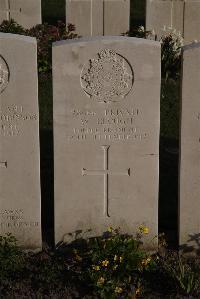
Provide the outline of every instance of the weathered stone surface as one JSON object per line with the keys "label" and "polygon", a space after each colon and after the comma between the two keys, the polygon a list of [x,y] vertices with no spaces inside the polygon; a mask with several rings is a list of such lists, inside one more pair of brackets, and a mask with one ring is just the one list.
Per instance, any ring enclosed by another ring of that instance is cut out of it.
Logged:
{"label": "weathered stone surface", "polygon": [[183,35],[183,30],[184,30],[183,26],[184,22],[184,1],[177,0],[172,2],[173,3],[172,14],[172,28],[179,32]]}
{"label": "weathered stone surface", "polygon": [[185,2],[185,7],[184,26],[184,38],[186,43],[196,40],[200,41],[200,1],[198,0],[195,1],[191,0]]}
{"label": "weathered stone surface", "polygon": [[147,0],[146,7],[146,29],[149,30],[154,30],[156,35],[157,35],[158,39],[160,39],[162,35],[174,29],[175,29],[182,34],[183,34],[184,12],[184,1],[178,0],[174,1],[168,0]]}
{"label": "weathered stone surface", "polygon": [[111,35],[109,36],[117,35],[121,35],[129,30],[130,22],[130,0],[114,0],[116,1],[110,0],[105,0],[104,3],[104,34],[102,35]]}
{"label": "weathered stone surface", "polygon": [[162,29],[166,27],[166,29],[169,27],[178,31],[183,35],[185,43],[189,43],[195,40],[200,40],[200,32],[199,28],[200,24],[200,0],[155,0],[147,0],[146,7],[146,30],[154,30],[158,37],[159,38],[166,32]]}
{"label": "weathered stone surface", "polygon": [[0,236],[8,232],[13,234],[18,240],[20,245],[26,248],[36,249],[41,247],[40,192],[39,149],[39,123],[38,100],[37,56],[37,44],[34,38],[11,34],[0,33]]}
{"label": "weathered stone surface", "polygon": [[[91,235],[100,234],[110,226],[119,227],[124,231],[133,234],[142,222],[150,228],[149,240],[157,235],[158,223],[158,170],[159,148],[159,112],[160,90],[160,44],[153,41],[133,38],[119,37],[103,37],[101,38],[87,38],[55,43],[53,47],[54,120],[55,188],[55,232],[56,242],[70,238],[68,234],[80,230],[92,229]],[[152,248],[156,246],[156,238],[153,243],[146,245]]]}
{"label": "weathered stone surface", "polygon": [[111,35],[120,35],[128,31],[129,29],[130,4],[130,0],[73,0],[66,0],[66,23],[73,23],[76,27],[76,32],[81,36],[88,36]]}
{"label": "weathered stone surface", "polygon": [[165,34],[165,30],[164,29],[172,26],[172,1],[151,0],[147,0],[146,3],[146,30],[153,31],[154,31],[158,39],[164,34]]}
{"label": "weathered stone surface", "polygon": [[75,25],[76,27],[76,32],[81,36],[99,35],[103,35],[103,0],[96,1],[88,0],[66,0],[66,23],[70,23]]}
{"label": "weathered stone surface", "polygon": [[199,165],[200,157],[200,100],[199,102],[200,88],[200,43],[184,47],[183,56],[183,67],[182,90],[182,105],[181,138],[181,147],[180,152],[181,156],[180,171],[180,194],[179,215],[180,219],[179,230],[179,240],[181,246],[186,245],[183,247],[193,249],[198,246],[200,221],[200,203],[199,199],[200,189],[200,169]]}
{"label": "weathered stone surface", "polygon": [[4,20],[8,20],[13,19],[25,28],[30,28],[42,22],[41,11],[41,0],[1,0],[0,3],[0,23]]}

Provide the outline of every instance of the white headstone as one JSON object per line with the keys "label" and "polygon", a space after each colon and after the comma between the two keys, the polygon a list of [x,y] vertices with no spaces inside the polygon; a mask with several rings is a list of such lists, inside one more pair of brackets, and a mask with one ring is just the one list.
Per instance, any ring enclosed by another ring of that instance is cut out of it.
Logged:
{"label": "white headstone", "polygon": [[183,66],[182,89],[182,106],[181,113],[182,111],[181,130],[181,145],[180,152],[181,156],[180,167],[180,192],[179,215],[180,219],[179,228],[179,240],[180,244],[184,249],[191,250],[199,249],[200,208],[200,101],[199,97],[200,93],[200,43],[194,44],[184,47],[183,56]]}
{"label": "white headstone", "polygon": [[[133,234],[142,222],[150,228],[149,240],[157,235],[158,223],[158,188],[159,132],[160,71],[160,43],[142,39],[119,37],[101,37],[59,42],[54,44],[53,49],[54,120],[55,185],[55,230],[56,242],[69,238],[68,234],[80,230],[92,229],[91,234],[95,235],[100,234],[110,226],[119,227],[124,231]],[[156,239],[147,246],[155,248],[156,244]]]}
{"label": "white headstone", "polygon": [[1,23],[5,20],[9,20],[14,19],[14,20],[25,28],[30,28],[38,24],[42,24],[41,9],[41,0],[0,0],[0,23]]}
{"label": "white headstone", "polygon": [[7,233],[12,233],[17,239],[20,245],[26,248],[34,249],[41,248],[41,222],[40,193],[39,130],[38,91],[37,64],[37,44],[34,38],[11,34],[0,33],[0,235]]}
{"label": "white headstone", "polygon": [[130,0],[73,0],[66,0],[66,23],[71,23],[75,25],[77,34],[81,36],[90,36],[113,35],[121,35],[129,30],[130,6]]}
{"label": "white headstone", "polygon": [[190,0],[186,2],[185,1],[185,5],[184,28],[184,38],[186,43],[192,42],[195,40],[200,41],[200,0],[192,1],[194,0]]}
{"label": "white headstone", "polygon": [[170,31],[174,29],[182,34],[183,34],[183,25],[184,5],[184,1],[175,0],[147,0],[146,5],[146,30],[154,31],[158,38],[159,40],[165,33]]}

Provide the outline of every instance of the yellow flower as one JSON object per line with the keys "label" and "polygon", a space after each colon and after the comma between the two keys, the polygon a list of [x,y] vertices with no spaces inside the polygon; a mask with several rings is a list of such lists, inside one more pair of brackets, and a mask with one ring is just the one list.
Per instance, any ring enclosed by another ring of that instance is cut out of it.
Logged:
{"label": "yellow flower", "polygon": [[118,267],[118,265],[114,265],[113,270],[116,270]]}
{"label": "yellow flower", "polygon": [[82,261],[82,257],[80,257],[77,253],[75,257],[77,261],[81,262]]}
{"label": "yellow flower", "polygon": [[114,261],[117,261],[118,258],[116,254],[114,257]]}
{"label": "yellow flower", "polygon": [[142,260],[141,264],[143,265],[141,266],[145,266],[144,267],[148,265],[151,260],[150,256],[149,258]]}
{"label": "yellow flower", "polygon": [[93,265],[93,270],[100,271],[100,266],[96,265]]}
{"label": "yellow flower", "polygon": [[119,294],[123,292],[123,289],[120,287],[116,287],[115,289],[115,293],[119,293]]}
{"label": "yellow flower", "polygon": [[103,277],[100,277],[97,282],[97,284],[101,285],[104,284],[105,280]]}
{"label": "yellow flower", "polygon": [[123,257],[121,257],[119,259],[121,264],[122,260],[123,262]]}
{"label": "yellow flower", "polygon": [[141,288],[137,288],[135,293],[137,294],[135,295],[139,295],[141,292]]}
{"label": "yellow flower", "polygon": [[103,262],[102,260],[102,266],[107,267],[109,263],[109,261],[108,260],[104,260]]}
{"label": "yellow flower", "polygon": [[113,228],[111,226],[108,228],[108,232],[112,233],[113,232]]}
{"label": "yellow flower", "polygon": [[146,226],[142,225],[139,227],[139,231],[144,234],[148,234],[149,232],[149,228]]}

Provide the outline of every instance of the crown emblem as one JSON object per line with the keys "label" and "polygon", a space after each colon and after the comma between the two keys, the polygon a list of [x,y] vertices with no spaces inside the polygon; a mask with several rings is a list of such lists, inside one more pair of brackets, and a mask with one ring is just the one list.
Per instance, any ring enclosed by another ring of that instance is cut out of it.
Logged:
{"label": "crown emblem", "polygon": [[81,73],[81,85],[86,94],[99,102],[106,102],[104,103],[112,102],[116,102],[122,100],[130,91],[133,85],[134,77],[133,71],[128,61],[122,56],[118,54],[114,51],[109,49],[104,49],[94,58],[89,60],[84,66]]}
{"label": "crown emblem", "polygon": [[9,80],[9,70],[8,66],[6,62],[2,56],[0,56],[0,93],[2,93],[4,91],[8,84]]}

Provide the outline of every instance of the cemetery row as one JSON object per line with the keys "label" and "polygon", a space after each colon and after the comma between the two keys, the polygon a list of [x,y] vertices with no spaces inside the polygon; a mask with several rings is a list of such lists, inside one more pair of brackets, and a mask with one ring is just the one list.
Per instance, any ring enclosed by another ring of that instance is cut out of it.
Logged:
{"label": "cemetery row", "polygon": [[175,29],[181,33],[184,38],[185,43],[189,43],[195,40],[200,40],[200,32],[199,28],[200,14],[200,0],[146,0],[146,30],[150,30],[150,31],[154,30],[156,35],[159,39],[169,28]]}
{"label": "cemetery row", "polygon": [[[78,230],[91,230],[90,235],[99,235],[110,226],[119,227],[125,232],[132,234],[142,222],[150,229],[146,245],[150,250],[157,247],[158,222],[159,149],[160,109],[160,43],[148,40],[126,37],[95,37],[56,42],[53,46],[54,140],[54,163],[55,191],[54,195],[55,221],[55,241],[70,241],[70,234]],[[37,64],[37,44],[34,38],[10,34],[0,33],[0,195],[1,199],[0,210],[0,236],[8,232],[16,236],[22,246],[28,248],[41,248],[41,207],[40,184],[39,129]],[[190,237],[194,238],[199,232],[199,164],[200,156],[199,145],[200,107],[199,103],[200,81],[200,43],[185,46],[183,53],[181,142],[179,223],[179,235],[180,245],[187,244]],[[195,240],[191,245],[195,247]]]}
{"label": "cemetery row", "polygon": [[[75,24],[77,35],[84,36],[121,35],[129,31],[130,15],[130,0],[66,0],[66,23]],[[189,43],[195,40],[200,40],[199,19],[200,21],[200,0],[146,0],[146,30],[155,31],[156,36],[160,38],[169,27],[175,29],[181,33],[186,43]],[[8,20],[13,19],[25,28],[29,28],[41,23],[42,22],[41,11],[41,0],[0,0],[0,23],[4,20]],[[133,7],[133,17],[136,10],[136,7]]]}

